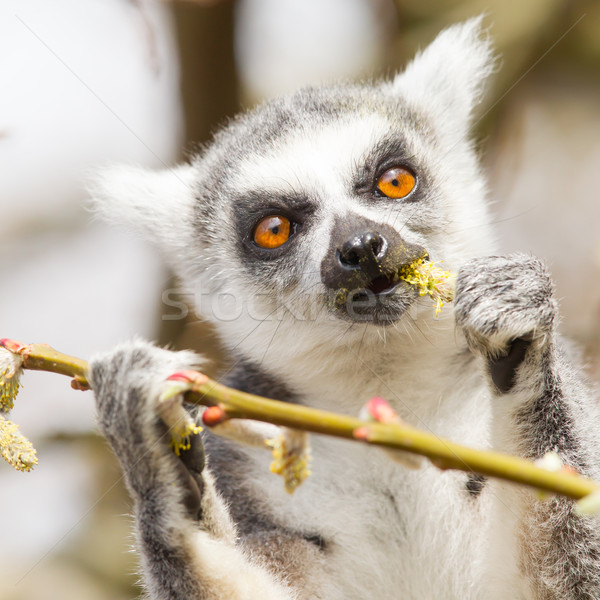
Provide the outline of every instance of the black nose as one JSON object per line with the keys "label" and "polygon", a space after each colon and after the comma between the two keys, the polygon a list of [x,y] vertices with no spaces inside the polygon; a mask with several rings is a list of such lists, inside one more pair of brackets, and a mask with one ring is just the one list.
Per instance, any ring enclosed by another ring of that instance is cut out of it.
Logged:
{"label": "black nose", "polygon": [[363,269],[367,270],[370,267],[377,267],[385,256],[388,244],[385,238],[380,234],[374,231],[370,231],[355,235],[349,239],[339,248],[337,256],[341,266],[346,269]]}

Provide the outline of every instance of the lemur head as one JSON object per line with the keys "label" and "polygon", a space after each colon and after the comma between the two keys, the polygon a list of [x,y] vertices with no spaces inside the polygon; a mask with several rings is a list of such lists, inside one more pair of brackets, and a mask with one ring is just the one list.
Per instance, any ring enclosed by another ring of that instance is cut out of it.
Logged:
{"label": "lemur head", "polygon": [[[484,187],[469,135],[471,115],[492,64],[489,44],[481,38],[480,18],[447,29],[391,82],[304,89],[293,95],[271,101],[231,121],[193,163],[158,173],[128,168],[112,169],[99,179],[94,192],[100,211],[116,220],[136,224],[159,245],[185,284],[212,296],[224,295],[247,304],[237,317],[216,323],[227,344],[240,344],[243,351],[259,357],[267,341],[282,338],[281,353],[287,344],[328,344],[354,323],[367,323],[371,331],[404,319],[408,308],[418,303],[418,293],[397,277],[403,266],[419,258],[444,261],[445,268],[456,269],[465,258],[491,251]],[[218,321],[209,309],[205,317]],[[353,341],[353,331],[343,341]],[[361,326],[355,335],[366,335]],[[430,318],[430,307],[422,313]]]}

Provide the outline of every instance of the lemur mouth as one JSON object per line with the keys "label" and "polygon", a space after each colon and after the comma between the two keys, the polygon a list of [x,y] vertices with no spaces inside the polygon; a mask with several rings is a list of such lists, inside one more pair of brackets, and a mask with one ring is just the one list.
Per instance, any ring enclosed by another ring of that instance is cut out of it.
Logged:
{"label": "lemur mouth", "polygon": [[384,295],[388,293],[392,293],[397,286],[399,282],[399,278],[395,275],[391,276],[381,275],[372,280],[365,288],[372,292],[373,294],[378,295]]}
{"label": "lemur mouth", "polygon": [[395,273],[387,275],[380,275],[376,277],[351,293],[352,301],[364,302],[369,300],[369,296],[379,298],[383,300],[393,296],[401,283],[399,276]]}
{"label": "lemur mouth", "polygon": [[366,281],[349,282],[347,286],[332,290],[328,300],[330,306],[338,317],[358,322],[370,322],[376,325],[385,325],[398,321],[412,303],[419,296],[416,288],[408,286],[400,277],[399,272],[395,271],[387,274],[380,273]]}

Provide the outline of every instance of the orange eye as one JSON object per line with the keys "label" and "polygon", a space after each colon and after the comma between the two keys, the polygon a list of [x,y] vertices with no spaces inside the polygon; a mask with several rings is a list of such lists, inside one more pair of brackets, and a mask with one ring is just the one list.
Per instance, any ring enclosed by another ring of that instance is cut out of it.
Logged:
{"label": "orange eye", "polygon": [[377,182],[377,189],[386,197],[394,199],[400,199],[406,197],[414,188],[416,184],[416,180],[413,174],[403,167],[393,167],[383,173]]}
{"label": "orange eye", "polygon": [[254,241],[260,248],[272,249],[280,247],[289,239],[291,227],[290,221],[286,217],[275,215],[264,217],[256,226],[254,232]]}

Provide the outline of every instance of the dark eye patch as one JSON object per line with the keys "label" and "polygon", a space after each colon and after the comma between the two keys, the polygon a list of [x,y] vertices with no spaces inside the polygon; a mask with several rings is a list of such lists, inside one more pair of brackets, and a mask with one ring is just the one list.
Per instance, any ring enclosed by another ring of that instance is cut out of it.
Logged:
{"label": "dark eye patch", "polygon": [[352,192],[360,198],[370,200],[382,195],[377,193],[377,186],[379,178],[387,171],[397,167],[401,167],[414,174],[419,179],[419,186],[411,196],[411,200],[420,200],[422,195],[418,193],[426,178],[415,157],[410,151],[405,141],[397,136],[393,136],[384,139],[375,145],[362,164],[357,166],[353,174],[352,187]]}
{"label": "dark eye patch", "polygon": [[[292,194],[281,194],[265,191],[254,191],[232,201],[240,251],[243,257],[264,262],[275,260],[292,251],[295,244],[295,239],[310,223],[316,210],[316,203],[305,196]],[[267,249],[262,248],[255,243],[254,236],[257,224],[271,215],[280,215],[290,221],[291,234],[289,240],[280,247]]]}

